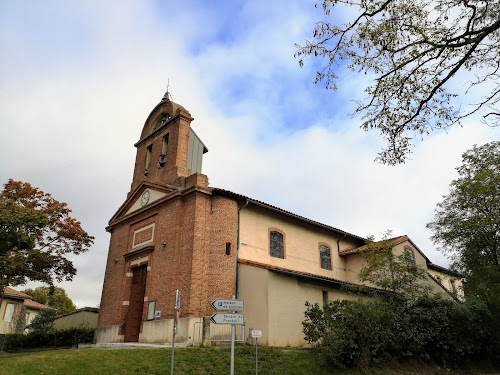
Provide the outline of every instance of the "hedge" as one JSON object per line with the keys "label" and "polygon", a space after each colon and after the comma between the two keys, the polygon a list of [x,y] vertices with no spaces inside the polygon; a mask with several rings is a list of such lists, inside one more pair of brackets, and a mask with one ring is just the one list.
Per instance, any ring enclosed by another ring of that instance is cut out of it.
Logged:
{"label": "hedge", "polygon": [[80,343],[90,343],[93,341],[94,333],[94,329],[82,328],[71,328],[67,329],[53,330],[48,332],[34,331],[27,334],[18,333],[6,335],[4,351],[16,351],[28,349],[47,348],[76,347]]}

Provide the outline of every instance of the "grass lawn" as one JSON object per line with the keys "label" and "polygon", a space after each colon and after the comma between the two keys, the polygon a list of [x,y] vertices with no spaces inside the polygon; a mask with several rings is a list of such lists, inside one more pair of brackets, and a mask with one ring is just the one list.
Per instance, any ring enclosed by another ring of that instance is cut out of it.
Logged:
{"label": "grass lawn", "polygon": [[[170,374],[171,351],[166,349],[68,349],[62,350],[16,353],[0,353],[0,374],[31,374],[36,375],[51,374],[111,374],[115,375],[130,374]],[[355,375],[363,373],[355,370],[339,370],[326,368],[312,351],[261,347],[259,351],[259,375],[297,375],[301,374],[314,375],[332,374],[347,375]],[[198,348],[178,348],[175,352],[174,374],[183,375],[195,375],[208,374],[212,375],[228,374],[230,369],[230,348],[200,347]],[[384,375],[406,374],[410,375],[459,374],[473,374],[492,373],[491,371],[465,370],[457,372],[426,365],[407,365],[380,369],[372,369],[364,374]],[[255,346],[237,346],[235,350],[235,374],[255,374]]]}

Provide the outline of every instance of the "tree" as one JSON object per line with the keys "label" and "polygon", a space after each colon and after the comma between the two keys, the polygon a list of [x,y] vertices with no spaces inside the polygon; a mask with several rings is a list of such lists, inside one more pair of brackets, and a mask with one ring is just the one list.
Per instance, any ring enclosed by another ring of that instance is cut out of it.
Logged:
{"label": "tree", "polygon": [[391,232],[387,230],[382,241],[374,242],[372,236],[368,238],[367,245],[360,249],[363,255],[364,264],[358,276],[360,282],[368,282],[378,290],[364,288],[360,290],[371,293],[373,298],[336,300],[322,306],[306,302],[305,320],[303,322],[303,330],[306,340],[316,345],[322,358],[331,365],[338,367],[350,367],[354,366],[365,368],[384,362],[426,358],[444,365],[459,365],[485,354],[495,358],[500,351],[498,331],[498,320],[488,309],[485,303],[474,298],[469,298],[465,302],[440,294],[431,295],[430,288],[426,285],[427,275],[426,269],[416,265],[412,253],[404,251],[399,256],[394,250],[394,246],[399,243],[400,237],[390,238]]}
{"label": "tree", "polygon": [[[500,5],[498,1],[484,0],[417,0],[409,2],[404,0],[323,0],[323,10],[327,16],[335,6],[343,5],[356,9],[354,19],[342,25],[325,22],[316,22],[312,41],[306,41],[304,45],[297,45],[296,55],[302,67],[307,56],[318,56],[326,60],[326,65],[317,72],[315,83],[325,81],[326,88],[337,90],[336,82],[343,60],[348,60],[347,67],[354,71],[375,74],[375,83],[366,87],[367,101],[358,101],[354,114],[363,114],[362,129],[378,129],[388,146],[379,153],[378,160],[391,165],[404,163],[411,151],[411,139],[416,135],[422,137],[435,129],[447,128],[474,113],[482,113],[484,122],[495,126],[500,124],[500,84],[499,80],[500,58]],[[485,95],[464,112],[454,101],[458,94],[450,91],[447,85],[457,78],[457,73],[466,74],[466,78],[460,77],[459,84],[466,89],[460,96],[465,97],[471,88],[480,85]]]}
{"label": "tree", "polygon": [[50,309],[43,309],[34,317],[29,326],[33,331],[37,331],[46,332],[50,331],[54,329],[54,323],[57,316],[57,311]]}
{"label": "tree", "polygon": [[71,312],[76,310],[76,307],[73,303],[71,299],[67,296],[66,292],[63,288],[57,287],[50,287],[42,286],[34,289],[27,289],[23,291],[25,293],[31,296],[33,300],[39,303],[47,305],[56,309],[59,314],[63,314]]}
{"label": "tree", "polygon": [[396,238],[390,238],[392,231],[386,231],[382,240],[375,242],[368,236],[366,248],[363,252],[364,265],[358,275],[358,279],[362,282],[367,282],[386,293],[382,295],[390,299],[403,297],[409,301],[412,301],[428,292],[429,288],[423,283],[427,278],[427,271],[421,267],[416,265],[413,254],[405,252],[399,255],[394,254],[393,250]]}
{"label": "tree", "polygon": [[54,199],[51,195],[33,187],[28,183],[21,182],[10,179],[4,186],[3,190],[0,194],[0,299],[6,286],[25,284],[28,280],[39,281],[52,285],[54,281],[71,280],[76,273],[73,263],[66,256],[72,254],[80,254],[88,250],[95,239],[82,229],[80,222],[70,216],[71,211],[65,203],[61,203]]}
{"label": "tree", "polygon": [[436,207],[434,219],[426,226],[431,230],[433,243],[441,245],[441,250],[451,257],[453,268],[465,276],[464,288],[466,293],[471,293],[479,296],[487,302],[500,304],[500,142],[496,141],[477,147],[476,145],[462,155],[462,165],[456,168],[460,177],[451,182],[450,191]]}

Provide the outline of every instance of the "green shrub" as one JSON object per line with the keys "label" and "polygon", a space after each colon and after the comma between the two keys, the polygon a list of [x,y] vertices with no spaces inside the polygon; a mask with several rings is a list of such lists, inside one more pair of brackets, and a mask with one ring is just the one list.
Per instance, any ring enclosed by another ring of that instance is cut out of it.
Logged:
{"label": "green shrub", "polygon": [[93,341],[94,331],[93,329],[83,328],[68,328],[70,329],[53,330],[48,332],[38,331],[33,331],[27,334],[10,334],[6,335],[4,351],[15,351],[27,349],[47,348],[68,347],[76,346],[80,343],[88,343]]}
{"label": "green shrub", "polygon": [[313,305],[306,303],[306,319],[303,323],[303,330],[308,341],[316,343],[323,359],[331,365],[338,367],[369,367],[381,362],[387,362],[391,360],[421,359],[447,366],[460,365],[472,360],[482,359],[486,356],[492,359],[498,358],[498,330],[493,329],[498,323],[485,304],[475,300],[461,302],[439,296],[423,296],[411,302],[403,298],[386,300],[380,298],[352,301],[334,301],[321,308],[317,304]]}
{"label": "green shrub", "polygon": [[13,333],[11,334],[7,334],[5,340],[4,351],[17,350],[18,347],[21,351],[23,348],[23,346],[25,335],[21,333]]}
{"label": "green shrub", "polygon": [[33,331],[40,331],[47,332],[51,331],[54,327],[54,323],[57,316],[57,310],[51,310],[53,309],[48,310],[42,309],[34,318],[29,326]]}

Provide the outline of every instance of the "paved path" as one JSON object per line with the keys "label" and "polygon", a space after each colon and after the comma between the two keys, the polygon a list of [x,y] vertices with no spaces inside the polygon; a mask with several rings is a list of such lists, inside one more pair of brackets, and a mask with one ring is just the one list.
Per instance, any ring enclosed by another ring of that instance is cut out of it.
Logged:
{"label": "paved path", "polygon": [[[88,344],[79,344],[78,347],[79,349],[90,348],[112,348],[116,349],[125,348],[162,348],[167,349],[172,347],[172,343],[140,343],[128,342],[126,343],[110,343]],[[175,348],[182,347],[188,347],[187,341],[182,343],[175,343]]]}

